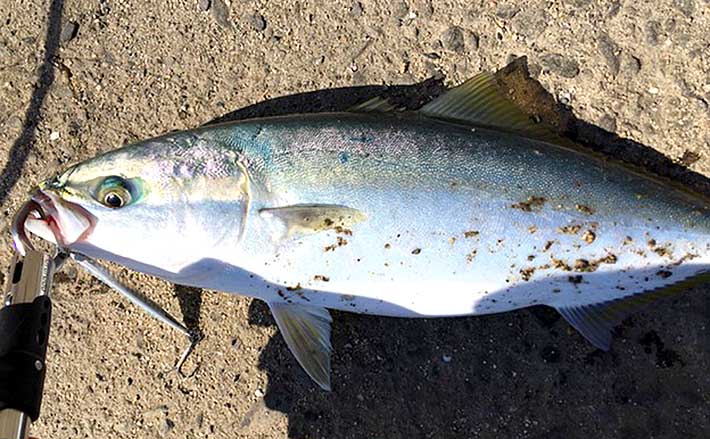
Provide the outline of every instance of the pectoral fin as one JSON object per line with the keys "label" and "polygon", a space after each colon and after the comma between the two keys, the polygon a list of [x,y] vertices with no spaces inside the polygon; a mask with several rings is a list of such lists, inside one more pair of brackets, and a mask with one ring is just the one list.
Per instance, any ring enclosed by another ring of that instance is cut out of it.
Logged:
{"label": "pectoral fin", "polygon": [[282,222],[286,229],[286,235],[289,237],[297,233],[314,233],[326,230],[332,230],[341,231],[348,230],[354,225],[366,219],[366,215],[359,210],[340,205],[318,204],[298,204],[289,206],[268,208],[263,208],[258,212],[262,217],[269,218],[273,217]]}
{"label": "pectoral fin", "polygon": [[330,376],[331,368],[330,358],[332,349],[330,341],[331,325],[332,320],[328,310],[324,308],[291,304],[269,303],[270,308],[284,339],[299,363],[310,377],[324,390],[331,390]]}

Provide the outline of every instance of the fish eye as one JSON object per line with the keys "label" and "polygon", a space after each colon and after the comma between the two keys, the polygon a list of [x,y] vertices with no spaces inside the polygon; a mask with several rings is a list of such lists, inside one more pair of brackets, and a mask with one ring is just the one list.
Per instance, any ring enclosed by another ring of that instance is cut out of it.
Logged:
{"label": "fish eye", "polygon": [[123,195],[117,191],[111,190],[104,195],[103,204],[108,207],[115,208],[120,208],[127,204],[125,200]]}
{"label": "fish eye", "polygon": [[116,209],[129,205],[133,201],[132,188],[131,183],[121,177],[112,176],[103,180],[100,186],[97,198],[100,203],[109,208]]}

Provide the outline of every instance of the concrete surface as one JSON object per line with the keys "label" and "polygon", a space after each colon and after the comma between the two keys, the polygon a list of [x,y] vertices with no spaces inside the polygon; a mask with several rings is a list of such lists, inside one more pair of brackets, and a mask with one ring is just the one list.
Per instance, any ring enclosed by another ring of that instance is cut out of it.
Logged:
{"label": "concrete surface", "polygon": [[[6,267],[10,260],[9,219],[34,184],[69,164],[128,142],[173,130],[191,128],[219,118],[338,108],[382,92],[398,95],[412,105],[484,69],[497,70],[519,56],[527,56],[531,75],[550,93],[542,106],[533,94],[518,93],[521,101],[566,134],[611,155],[640,163],[706,193],[710,174],[710,6],[709,0],[611,1],[576,0],[466,1],[352,1],[160,0],[0,0],[0,153],[4,164],[0,184],[2,211],[0,262]],[[493,316],[439,320],[402,320],[335,313],[333,393],[324,393],[311,383],[287,350],[264,306],[236,296],[176,288],[151,278],[117,269],[119,277],[202,330],[207,337],[187,364],[189,378],[168,371],[185,342],[72,265],[57,276],[47,382],[42,417],[33,430],[39,438],[433,438],[444,437],[519,438],[698,438],[710,436],[710,298],[706,284],[629,317],[618,329],[612,353],[597,352],[553,312],[540,308]],[[522,83],[512,76],[511,91]]]}

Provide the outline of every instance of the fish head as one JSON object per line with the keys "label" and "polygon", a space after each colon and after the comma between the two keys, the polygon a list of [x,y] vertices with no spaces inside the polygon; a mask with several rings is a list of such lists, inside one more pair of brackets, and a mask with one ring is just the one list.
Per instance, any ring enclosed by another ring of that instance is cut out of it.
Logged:
{"label": "fish head", "polygon": [[[224,205],[214,198],[224,197],[224,190],[215,187],[217,179],[205,174],[210,157],[196,158],[178,148],[161,148],[161,142],[151,144],[139,144],[109,152],[73,166],[59,175],[42,182],[32,195],[32,201],[37,208],[25,218],[24,225],[30,233],[55,243],[60,247],[92,257],[110,260],[140,271],[151,272],[150,267],[176,272],[210,254],[218,243],[225,238],[224,227],[240,230],[241,219],[238,214],[226,221],[219,221]],[[232,187],[231,203],[239,205],[241,201],[238,188]],[[236,181],[242,176],[234,175]]]}

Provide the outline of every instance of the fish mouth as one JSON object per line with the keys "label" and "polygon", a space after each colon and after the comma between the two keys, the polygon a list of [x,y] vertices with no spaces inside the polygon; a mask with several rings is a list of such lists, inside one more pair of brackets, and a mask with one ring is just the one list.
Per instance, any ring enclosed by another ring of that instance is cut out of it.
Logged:
{"label": "fish mouth", "polygon": [[27,232],[53,243],[60,247],[65,249],[80,241],[86,240],[93,231],[96,224],[96,217],[87,210],[76,203],[65,200],[58,196],[54,191],[38,189],[31,196],[30,200],[24,203],[15,215],[11,230],[14,243],[17,250],[20,254],[25,255],[27,249],[34,250],[34,246],[30,240]]}

